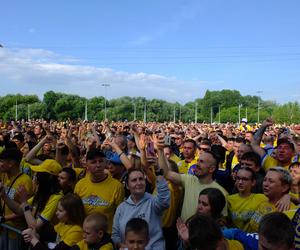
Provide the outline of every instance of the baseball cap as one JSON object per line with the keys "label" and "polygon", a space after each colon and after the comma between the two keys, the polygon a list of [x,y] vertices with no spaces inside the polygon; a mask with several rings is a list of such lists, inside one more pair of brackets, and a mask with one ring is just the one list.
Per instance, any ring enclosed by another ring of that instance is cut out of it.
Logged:
{"label": "baseball cap", "polygon": [[121,162],[119,155],[116,153],[110,153],[112,154],[107,154],[106,157],[107,160],[113,164],[117,165],[121,165],[122,164],[122,160]]}
{"label": "baseball cap", "polygon": [[247,119],[246,118],[242,118],[241,122],[243,122],[247,123]]}
{"label": "baseball cap", "polygon": [[293,142],[286,138],[280,138],[282,139],[278,139],[277,142],[277,146],[279,146],[279,145],[284,143],[289,145],[293,151],[294,149],[295,151],[295,147]]}
{"label": "baseball cap", "polygon": [[107,158],[106,157],[105,155],[101,150],[94,148],[90,150],[89,150],[86,155],[86,160],[92,160],[97,157]]}
{"label": "baseball cap", "polygon": [[40,164],[41,165],[30,166],[31,170],[35,172],[45,172],[54,175],[58,175],[62,169],[61,165],[55,160],[51,159],[47,159]]}

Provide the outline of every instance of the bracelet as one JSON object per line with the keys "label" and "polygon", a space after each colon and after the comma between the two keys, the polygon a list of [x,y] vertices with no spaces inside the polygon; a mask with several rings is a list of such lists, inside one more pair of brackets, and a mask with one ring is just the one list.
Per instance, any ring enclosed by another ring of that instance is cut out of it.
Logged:
{"label": "bracelet", "polygon": [[124,152],[120,152],[122,153],[118,154],[119,157],[123,156],[121,155],[124,154]]}

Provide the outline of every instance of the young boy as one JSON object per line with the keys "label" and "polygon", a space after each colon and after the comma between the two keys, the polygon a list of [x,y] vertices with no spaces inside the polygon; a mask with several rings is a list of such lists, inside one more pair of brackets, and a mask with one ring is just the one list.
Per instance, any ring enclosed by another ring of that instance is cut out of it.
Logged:
{"label": "young boy", "polygon": [[73,250],[92,250],[90,249],[97,250],[113,250],[113,244],[109,234],[107,232],[108,225],[106,216],[100,213],[92,213],[85,218],[83,225],[83,238],[85,238],[70,249]]}
{"label": "young boy", "polygon": [[126,250],[145,250],[145,248],[149,241],[149,230],[148,223],[144,220],[140,218],[133,218],[127,222],[125,229],[125,244],[127,248],[124,249]]}

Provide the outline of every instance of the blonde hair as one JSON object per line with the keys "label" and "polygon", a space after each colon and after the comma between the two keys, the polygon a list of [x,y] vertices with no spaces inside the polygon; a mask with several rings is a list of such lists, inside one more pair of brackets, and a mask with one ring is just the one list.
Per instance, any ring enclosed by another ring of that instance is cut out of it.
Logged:
{"label": "blonde hair", "polygon": [[96,231],[101,231],[107,232],[108,228],[108,226],[107,217],[104,215],[100,213],[96,213],[96,212],[89,215],[85,218],[84,223],[88,223],[92,225],[92,228]]}

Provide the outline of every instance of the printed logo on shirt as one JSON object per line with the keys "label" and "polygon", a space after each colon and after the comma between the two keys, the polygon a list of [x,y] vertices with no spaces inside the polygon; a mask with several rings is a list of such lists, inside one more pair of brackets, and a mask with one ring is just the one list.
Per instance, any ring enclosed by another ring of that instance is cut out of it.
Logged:
{"label": "printed logo on shirt", "polygon": [[141,213],[143,214],[140,214],[136,217],[139,218],[144,219],[146,217],[145,213]]}
{"label": "printed logo on shirt", "polygon": [[192,175],[196,174],[194,173],[197,166],[197,164],[194,164],[190,166],[188,170],[188,174]]}
{"label": "printed logo on shirt", "polygon": [[88,197],[86,197],[82,199],[82,201],[84,205],[97,206],[109,206],[109,202],[106,201],[102,199],[102,198],[95,195],[91,195]]}
{"label": "printed logo on shirt", "polygon": [[[5,192],[9,198],[13,200],[14,198],[16,193],[16,189],[15,188],[11,188],[10,191],[9,190],[9,187],[5,187]],[[8,190],[9,192],[8,194]]]}

